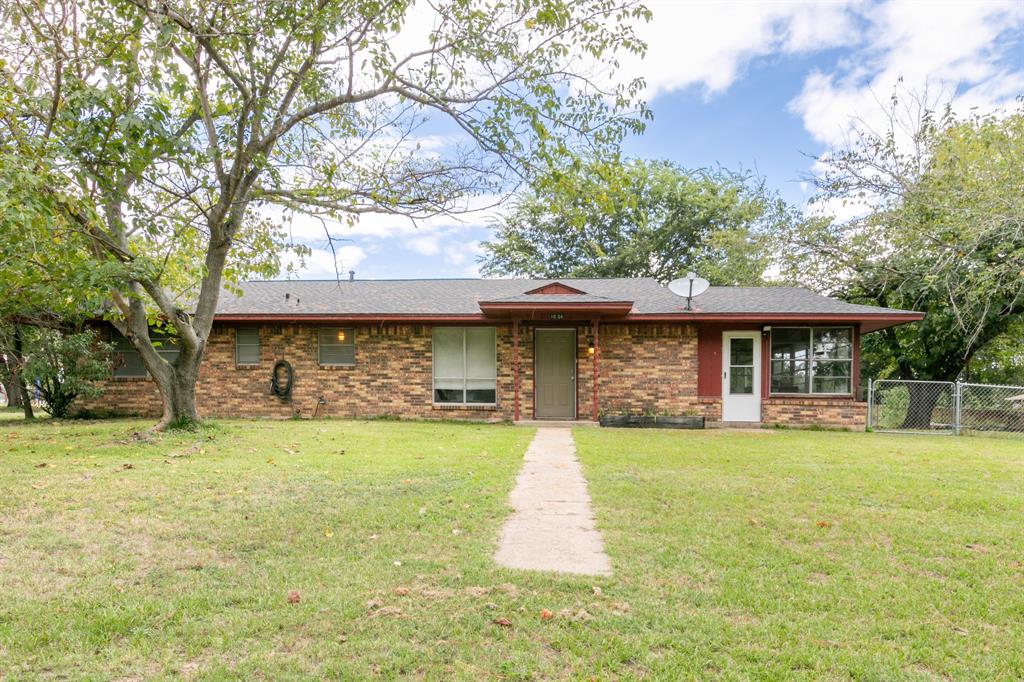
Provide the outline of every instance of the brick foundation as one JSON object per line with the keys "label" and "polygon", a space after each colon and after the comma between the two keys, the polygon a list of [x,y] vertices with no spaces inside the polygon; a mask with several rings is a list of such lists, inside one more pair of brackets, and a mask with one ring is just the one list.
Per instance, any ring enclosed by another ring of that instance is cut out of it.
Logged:
{"label": "brick foundation", "polygon": [[762,400],[762,423],[771,425],[794,426],[809,426],[813,425],[837,428],[847,428],[855,430],[864,430],[866,422],[867,403],[855,401],[849,398],[774,397]]}

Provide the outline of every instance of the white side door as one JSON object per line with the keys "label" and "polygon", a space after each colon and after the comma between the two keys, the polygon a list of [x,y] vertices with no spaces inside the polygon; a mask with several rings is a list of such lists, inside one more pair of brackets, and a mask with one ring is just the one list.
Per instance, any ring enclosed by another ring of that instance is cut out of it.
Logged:
{"label": "white side door", "polygon": [[722,397],[722,422],[761,422],[761,370],[761,347],[760,334],[756,332],[724,332],[723,336],[722,353],[723,376]]}

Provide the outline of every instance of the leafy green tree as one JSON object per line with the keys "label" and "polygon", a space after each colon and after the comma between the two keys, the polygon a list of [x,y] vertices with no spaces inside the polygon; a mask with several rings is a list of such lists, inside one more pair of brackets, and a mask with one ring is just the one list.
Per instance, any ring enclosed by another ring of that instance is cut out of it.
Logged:
{"label": "leafy green tree", "polygon": [[687,171],[667,161],[647,160],[607,161],[590,157],[535,181],[531,189],[499,223],[495,240],[483,244],[482,271],[491,276],[570,277],[652,277],[666,283],[692,269],[718,285],[754,285],[762,283],[771,258],[766,237],[796,216],[776,195],[750,176],[724,171]]}
{"label": "leafy green tree", "polygon": [[995,338],[978,351],[972,358],[964,373],[964,379],[970,382],[1009,385],[1024,386],[1024,321],[1018,321],[1005,333]]}
{"label": "leafy green tree", "polygon": [[[282,250],[291,246],[286,221],[297,213],[350,221],[364,212],[382,212],[418,218],[463,209],[469,196],[506,192],[524,177],[565,157],[576,147],[614,148],[625,133],[642,129],[647,112],[637,98],[642,82],[602,85],[618,54],[644,50],[631,27],[650,13],[632,0],[444,0],[432,3],[433,25],[416,34],[411,0],[292,0],[210,0],[198,3],[179,0],[11,0],[0,5],[1,144],[11,158],[0,178],[0,193],[11,198],[17,220],[59,214],[62,222],[86,238],[91,262],[115,269],[116,286],[110,287],[111,321],[135,346],[162,394],[164,412],[158,427],[196,420],[195,384],[222,289],[251,276],[277,274]],[[157,323],[177,335],[180,352],[173,364],[163,360],[149,339],[148,328]],[[439,154],[419,149],[425,123],[456,130],[455,141]],[[278,209],[286,219],[272,221],[270,209]]]}
{"label": "leafy green tree", "polygon": [[[961,377],[977,354],[1019,324],[1024,314],[1024,154],[1024,115],[955,117],[949,110],[939,116],[923,109],[909,121],[897,113],[908,110],[894,98],[893,127],[883,134],[861,131],[848,148],[821,158],[826,173],[819,179],[820,200],[852,203],[864,214],[848,222],[807,222],[782,238],[787,247],[786,274],[819,289],[830,290],[857,301],[925,312],[922,323],[887,330],[865,337],[862,367],[868,376],[951,381]],[[912,392],[907,426],[924,426],[930,418],[935,393]]]}
{"label": "leafy green tree", "polygon": [[67,417],[74,401],[79,397],[90,398],[98,396],[101,391],[96,382],[109,376],[111,345],[100,342],[96,331],[92,329],[76,332],[68,332],[58,329],[40,327],[33,330],[27,342],[27,350],[22,372],[37,388],[49,414],[57,419]]}

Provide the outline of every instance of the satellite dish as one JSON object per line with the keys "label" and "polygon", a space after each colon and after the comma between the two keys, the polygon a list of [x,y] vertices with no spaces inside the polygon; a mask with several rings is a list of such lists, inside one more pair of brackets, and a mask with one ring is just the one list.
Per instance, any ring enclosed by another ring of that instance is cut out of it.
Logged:
{"label": "satellite dish", "polygon": [[686,310],[690,310],[691,299],[703,293],[709,288],[710,284],[708,280],[699,277],[693,272],[689,272],[685,277],[674,280],[668,284],[669,290],[676,295],[687,298]]}

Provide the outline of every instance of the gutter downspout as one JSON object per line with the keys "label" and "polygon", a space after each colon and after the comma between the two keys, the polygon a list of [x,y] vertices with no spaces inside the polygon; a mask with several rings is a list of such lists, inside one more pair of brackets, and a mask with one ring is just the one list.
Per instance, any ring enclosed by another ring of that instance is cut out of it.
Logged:
{"label": "gutter downspout", "polygon": [[513,352],[514,414],[513,420],[517,423],[520,419],[520,364],[519,341],[519,320],[514,318],[512,322],[513,344]]}

